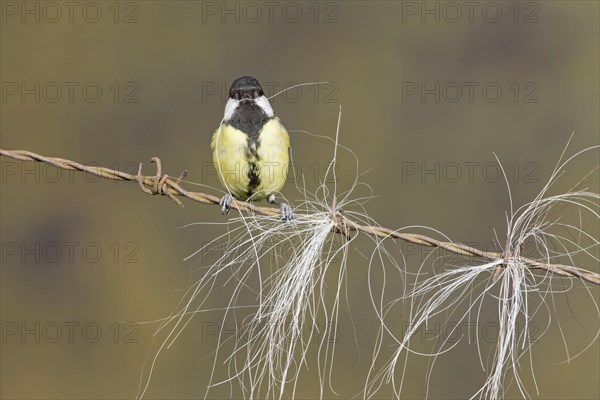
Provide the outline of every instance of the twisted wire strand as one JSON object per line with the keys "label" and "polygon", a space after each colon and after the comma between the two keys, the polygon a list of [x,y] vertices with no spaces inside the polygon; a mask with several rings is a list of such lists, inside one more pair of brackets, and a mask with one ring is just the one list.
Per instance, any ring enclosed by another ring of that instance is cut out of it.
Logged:
{"label": "twisted wire strand", "polygon": [[[48,164],[61,169],[85,172],[100,177],[113,180],[137,182],[141,190],[148,194],[158,194],[167,196],[179,206],[184,206],[176,196],[184,197],[199,203],[218,205],[220,201],[220,197],[200,192],[191,192],[181,187],[180,182],[187,172],[185,171],[175,180],[162,173],[162,163],[158,157],[153,157],[151,161],[156,165],[156,174],[148,176],[142,175],[142,164],[139,165],[138,174],[134,175],[104,167],[90,166],[62,158],[43,156],[26,150],[6,150],[0,149],[0,155],[18,160],[39,162]],[[378,226],[361,225],[349,219],[341,212],[337,212],[332,218],[335,226],[334,231],[349,238],[349,229],[378,237],[397,239],[421,246],[439,248],[458,255],[478,257],[491,260],[498,260],[504,258],[502,253],[485,251],[461,243],[441,241],[421,234],[399,232],[391,229]],[[520,258],[529,268],[545,270],[550,273],[565,277],[578,278],[594,284],[600,285],[600,274],[574,266],[559,264],[551,264],[528,258]],[[278,208],[257,206],[251,203],[233,200],[230,207],[241,212],[253,212],[260,215],[269,216],[277,216],[281,214]],[[309,219],[311,215],[300,215],[296,216]]]}

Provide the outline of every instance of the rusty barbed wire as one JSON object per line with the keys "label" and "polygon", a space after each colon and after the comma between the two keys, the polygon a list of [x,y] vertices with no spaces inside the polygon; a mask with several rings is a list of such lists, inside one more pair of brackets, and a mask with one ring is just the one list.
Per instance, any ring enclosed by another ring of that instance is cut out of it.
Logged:
{"label": "rusty barbed wire", "polygon": [[[162,163],[158,157],[153,157],[150,161],[156,165],[156,175],[142,176],[142,163],[139,164],[138,174],[134,175],[108,168],[84,165],[77,162],[62,158],[43,156],[26,150],[15,150],[11,151],[0,149],[0,155],[22,161],[31,161],[45,163],[61,169],[86,172],[99,177],[113,180],[137,182],[141,190],[145,193],[155,195],[165,195],[179,206],[183,207],[182,202],[175,196],[182,196],[198,203],[219,205],[220,197],[200,192],[191,192],[181,187],[181,181],[188,172],[184,170],[175,181],[167,175],[162,173]],[[485,251],[461,243],[441,241],[421,234],[403,233],[387,228],[376,226],[361,225],[347,218],[343,212],[337,212],[331,217],[334,224],[334,231],[348,237],[348,229],[383,238],[399,239],[406,242],[422,246],[439,248],[458,255],[479,257],[490,260],[498,260],[503,258],[503,253]],[[559,264],[551,264],[528,258],[520,258],[529,268],[545,270],[550,273],[565,277],[575,277],[594,284],[600,285],[600,274],[574,266]],[[232,200],[231,208],[241,212],[253,212],[260,215],[269,216],[276,216],[281,215],[279,209],[271,207],[261,207],[250,203]],[[310,218],[310,215],[299,215],[298,217]]]}

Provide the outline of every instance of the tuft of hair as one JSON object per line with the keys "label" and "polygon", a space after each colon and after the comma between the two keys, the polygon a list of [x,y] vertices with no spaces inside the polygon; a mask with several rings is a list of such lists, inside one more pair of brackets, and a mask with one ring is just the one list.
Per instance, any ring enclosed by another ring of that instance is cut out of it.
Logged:
{"label": "tuft of hair", "polygon": [[[411,347],[411,341],[420,329],[442,315],[446,315],[445,324],[441,329],[445,334],[435,352],[427,354],[431,359],[427,380],[427,398],[433,366],[438,357],[449,351],[460,343],[449,339],[461,335],[460,326],[465,321],[470,323],[474,313],[477,327],[484,301],[493,301],[497,307],[498,336],[489,359],[482,356],[482,341],[478,331],[475,340],[477,344],[480,364],[486,375],[485,381],[472,398],[498,399],[504,397],[508,380],[514,383],[523,399],[531,397],[521,374],[528,370],[536,391],[539,395],[531,353],[534,342],[530,327],[538,315],[544,311],[548,314],[546,325],[537,334],[539,339],[549,328],[553,318],[563,339],[568,361],[587,350],[600,335],[600,327],[596,327],[595,335],[589,343],[585,343],[576,354],[570,353],[562,326],[556,313],[554,296],[566,292],[573,287],[573,278],[568,278],[571,285],[565,287],[564,278],[552,274],[546,270],[530,268],[528,259],[547,264],[567,260],[573,265],[587,258],[596,266],[600,260],[597,255],[600,245],[599,240],[585,230],[600,223],[600,196],[586,187],[578,188],[589,176],[598,172],[598,167],[594,169],[566,193],[549,195],[550,189],[563,174],[568,164],[583,153],[598,149],[600,145],[584,149],[563,161],[568,143],[547,183],[533,201],[513,211],[511,198],[511,209],[507,222],[507,243],[498,245],[510,251],[502,258],[482,264],[456,266],[436,274],[420,282],[416,281],[412,290],[389,305],[401,300],[408,300],[409,306],[408,329],[398,337],[384,321],[385,313],[380,312],[381,334],[388,333],[395,342],[395,351],[379,369],[375,364],[381,349],[382,338],[377,342],[372,365],[365,384],[364,397],[369,398],[387,384],[391,384],[395,397],[400,399],[408,353],[417,353]],[[600,316],[600,309],[589,287],[585,285],[594,308],[596,317]],[[567,209],[574,209],[576,217],[572,224],[563,220]],[[525,244],[531,244],[534,249],[533,254],[522,254]],[[418,276],[426,261],[422,263]]]}
{"label": "tuft of hair", "polygon": [[[328,378],[332,372],[336,341],[330,341],[321,327],[336,326],[346,271],[347,255],[351,241],[333,233],[335,212],[342,206],[360,205],[364,199],[357,201],[351,199],[352,190],[357,186],[358,175],[348,191],[337,195],[337,181],[335,177],[335,163],[339,144],[339,127],[338,123],[333,160],[314,195],[303,187],[304,177],[295,177],[296,187],[303,196],[293,209],[295,217],[293,221],[285,223],[278,217],[244,214],[229,220],[227,233],[215,239],[192,254],[187,259],[195,258],[213,248],[221,248],[222,252],[215,262],[203,269],[203,274],[185,293],[180,303],[172,314],[162,320],[155,334],[164,337],[145,365],[138,392],[138,399],[146,394],[158,358],[162,351],[171,347],[196,315],[203,313],[221,311],[223,321],[234,320],[236,328],[233,336],[222,323],[218,334],[218,345],[214,353],[209,386],[206,395],[216,386],[237,382],[244,397],[257,398],[280,398],[294,395],[303,366],[308,366],[307,355],[310,348],[316,345],[318,369],[322,394],[327,385],[334,391]],[[210,297],[218,286],[229,294],[227,306],[217,309],[208,307]],[[227,374],[223,377],[218,365],[227,364]],[[334,290],[330,287],[329,274],[335,282]],[[331,181],[335,187],[327,187]],[[225,247],[219,246],[225,240]]]}

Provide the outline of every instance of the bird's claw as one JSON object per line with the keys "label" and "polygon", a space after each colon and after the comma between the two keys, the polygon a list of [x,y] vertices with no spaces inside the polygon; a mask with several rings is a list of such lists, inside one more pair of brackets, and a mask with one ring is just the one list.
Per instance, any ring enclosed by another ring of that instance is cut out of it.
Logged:
{"label": "bird's claw", "polygon": [[282,216],[282,220],[285,222],[289,222],[293,220],[294,219],[292,210],[288,204],[286,203],[281,202],[277,201],[274,194],[270,194],[267,196],[267,200],[269,203],[278,205]]}
{"label": "bird's claw", "polygon": [[229,194],[225,194],[221,199],[219,203],[222,215],[227,214],[229,214],[231,201],[233,200],[233,196]]}
{"label": "bird's claw", "polygon": [[281,203],[280,205],[281,215],[282,213],[282,218],[285,222],[289,222],[293,220],[294,219],[292,210],[288,204],[286,203]]}

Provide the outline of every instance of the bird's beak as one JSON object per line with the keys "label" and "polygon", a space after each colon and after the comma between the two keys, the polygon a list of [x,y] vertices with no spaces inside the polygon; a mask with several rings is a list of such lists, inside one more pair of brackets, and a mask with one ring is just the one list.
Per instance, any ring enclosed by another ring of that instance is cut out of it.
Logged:
{"label": "bird's beak", "polygon": [[252,100],[252,98],[251,94],[247,93],[244,93],[242,97],[242,100]]}

